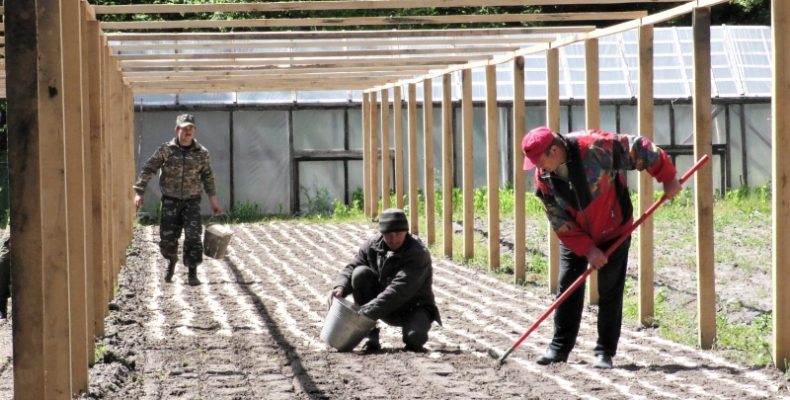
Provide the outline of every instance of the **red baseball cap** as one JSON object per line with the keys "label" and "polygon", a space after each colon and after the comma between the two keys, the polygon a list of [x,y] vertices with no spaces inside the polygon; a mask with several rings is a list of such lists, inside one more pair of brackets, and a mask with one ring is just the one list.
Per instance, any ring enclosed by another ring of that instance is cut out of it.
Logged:
{"label": "red baseball cap", "polygon": [[522,150],[525,156],[523,166],[523,170],[527,171],[535,167],[539,161],[541,156],[552,144],[554,137],[552,130],[542,125],[531,130],[522,138]]}

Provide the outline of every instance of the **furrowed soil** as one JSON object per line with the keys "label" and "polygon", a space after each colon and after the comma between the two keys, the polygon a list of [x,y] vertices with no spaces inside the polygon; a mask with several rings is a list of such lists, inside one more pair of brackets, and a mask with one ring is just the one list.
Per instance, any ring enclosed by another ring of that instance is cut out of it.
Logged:
{"label": "furrowed soil", "polygon": [[[319,337],[326,311],[325,297],[337,272],[350,260],[362,241],[374,232],[371,224],[323,224],[300,222],[270,222],[232,225],[235,234],[224,260],[206,259],[198,272],[203,284],[194,288],[186,285],[186,271],[179,262],[175,282],[168,284],[163,279],[165,264],[158,252],[156,227],[137,227],[125,268],[121,272],[119,289],[106,322],[103,359],[90,370],[90,390],[81,398],[98,399],[579,399],[767,399],[790,398],[787,378],[775,368],[750,368],[724,359],[719,353],[682,345],[660,338],[654,330],[625,325],[614,369],[603,371],[592,369],[596,311],[593,305],[586,310],[577,346],[567,363],[542,368],[532,360],[546,348],[551,335],[551,320],[545,322],[500,366],[486,354],[488,349],[506,350],[549,305],[553,298],[542,285],[516,286],[434,254],[434,289],[444,325],[434,325],[424,353],[404,352],[399,329],[381,324],[383,351],[376,354],[340,353],[324,344]],[[10,323],[0,321],[0,399],[11,399]],[[531,252],[541,252],[540,244],[528,243]]]}

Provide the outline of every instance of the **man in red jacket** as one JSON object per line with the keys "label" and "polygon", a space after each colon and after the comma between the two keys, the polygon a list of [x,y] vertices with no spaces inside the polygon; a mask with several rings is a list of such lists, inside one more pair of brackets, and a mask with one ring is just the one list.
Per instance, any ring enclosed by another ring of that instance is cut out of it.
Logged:
{"label": "man in red jacket", "polygon": [[[671,200],[682,188],[676,177],[676,170],[668,155],[645,137],[617,134],[594,130],[584,131],[561,135],[545,127],[530,130],[521,142],[525,157],[523,167],[525,171],[536,167],[534,178],[536,193],[543,203],[547,217],[560,240],[560,265],[557,298],[584,272],[588,264],[599,272],[599,293],[598,338],[595,350],[594,368],[610,369],[616,352],[621,330],[623,294],[630,241],[630,235],[608,258],[604,253],[612,243],[625,233],[632,223],[632,206],[625,176],[625,170],[644,170],[663,184],[664,193]],[[545,353],[535,361],[542,365],[566,361],[575,344],[582,316],[584,287],[583,283],[555,312],[553,339]]]}

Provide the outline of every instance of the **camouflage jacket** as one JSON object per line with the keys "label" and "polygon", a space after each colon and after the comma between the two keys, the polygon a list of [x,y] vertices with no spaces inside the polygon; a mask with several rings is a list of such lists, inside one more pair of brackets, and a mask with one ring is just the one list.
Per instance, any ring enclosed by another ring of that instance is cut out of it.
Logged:
{"label": "camouflage jacket", "polygon": [[210,197],[216,194],[215,183],[210,161],[209,152],[195,140],[189,148],[183,150],[175,139],[162,144],[146,162],[134,187],[136,193],[142,195],[149,181],[156,172],[161,169],[159,180],[160,188],[163,196],[179,199],[191,199],[201,197],[201,186]]}

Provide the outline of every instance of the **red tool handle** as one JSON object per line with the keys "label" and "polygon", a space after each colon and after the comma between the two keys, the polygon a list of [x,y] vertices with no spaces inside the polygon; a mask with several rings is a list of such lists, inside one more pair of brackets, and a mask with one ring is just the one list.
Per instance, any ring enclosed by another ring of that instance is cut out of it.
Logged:
{"label": "red tool handle", "polygon": [[[517,347],[563,302],[581,285],[594,269],[588,267],[583,274],[572,283],[528,329],[511,347],[508,354]],[[629,229],[615,242],[611,245],[605,253],[607,257],[622,244],[635,229],[641,224],[661,205],[666,201],[666,193],[649,208],[645,211],[639,219],[632,223]],[[709,160],[709,156],[706,154],[685,173],[679,180],[681,185],[694,173]]]}

